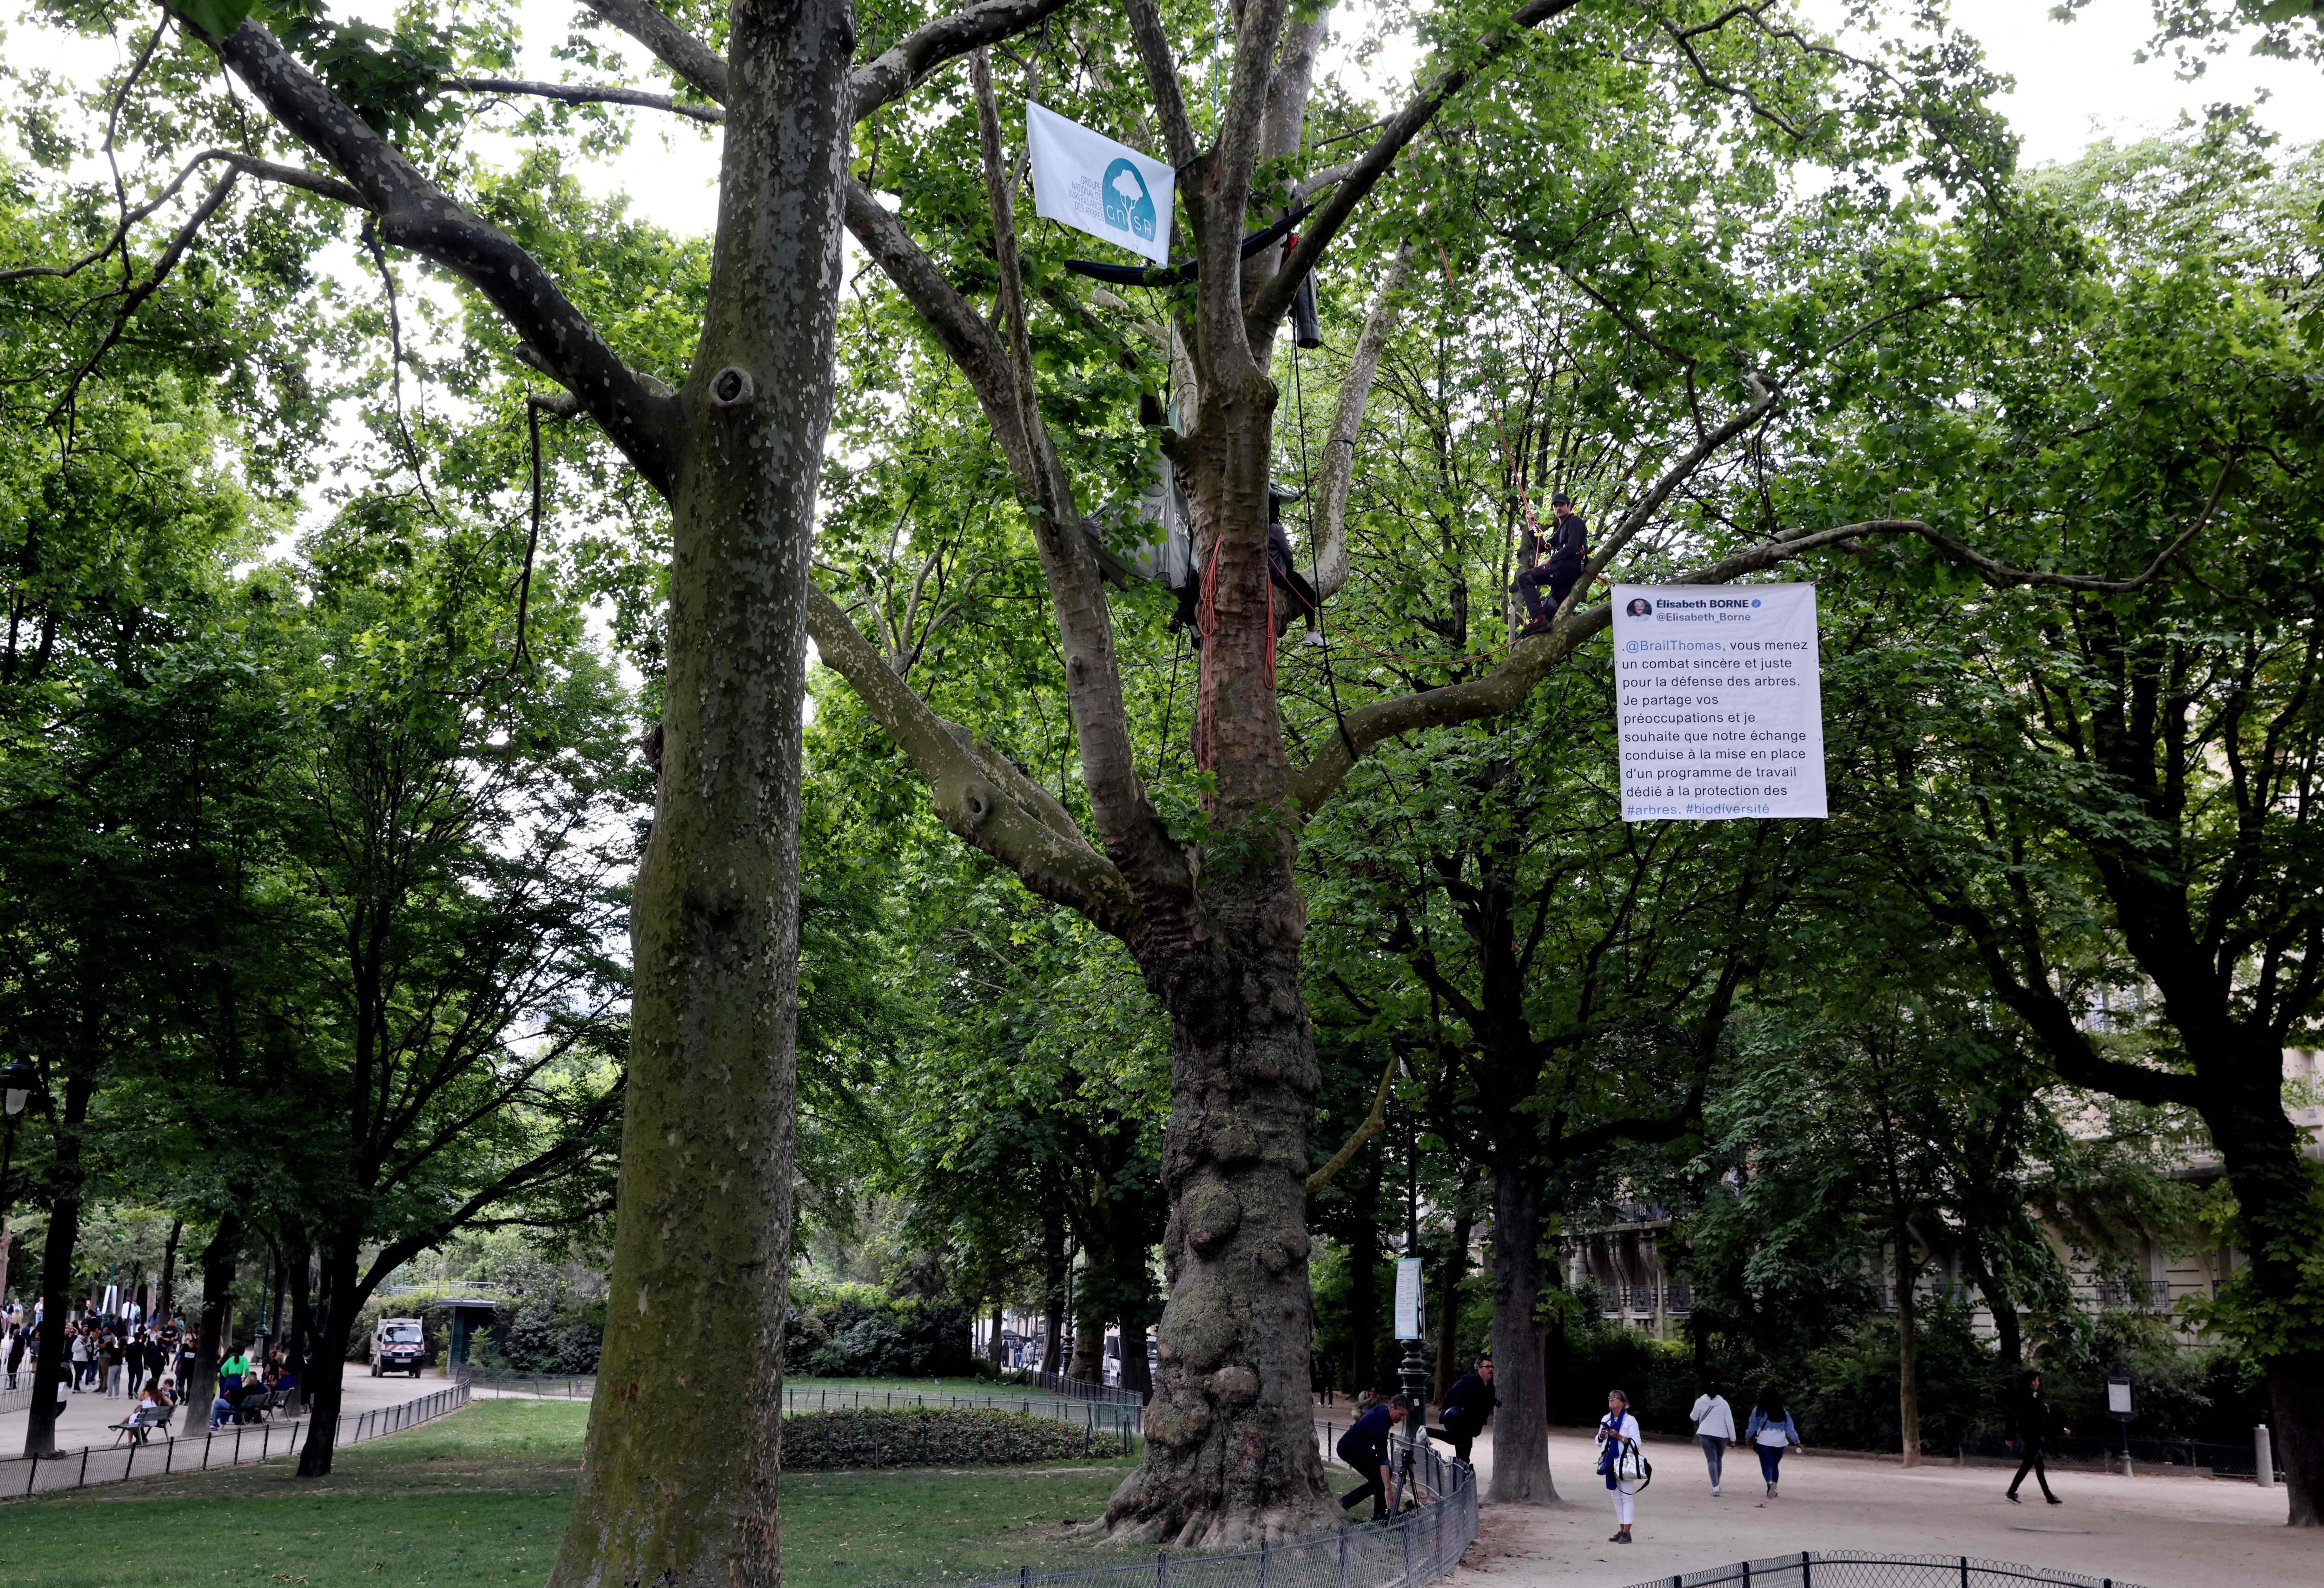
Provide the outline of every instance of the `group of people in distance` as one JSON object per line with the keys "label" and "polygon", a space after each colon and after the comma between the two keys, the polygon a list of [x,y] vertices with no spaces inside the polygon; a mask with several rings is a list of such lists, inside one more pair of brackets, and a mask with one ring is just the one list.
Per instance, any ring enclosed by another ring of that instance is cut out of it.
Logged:
{"label": "group of people in distance", "polygon": [[[1733,1408],[1716,1384],[1708,1384],[1688,1412],[1706,1462],[1711,1495],[1722,1496],[1722,1468],[1727,1447],[1740,1437],[1757,1454],[1767,1500],[1779,1498],[1780,1465],[1785,1452],[1804,1443],[1779,1390],[1770,1384],[1758,1393],[1738,1437]],[[1600,1454],[1597,1470],[1612,1499],[1618,1529],[1609,1542],[1633,1543],[1637,1496],[1651,1479],[1640,1427],[1626,1392],[1617,1388],[1608,1394],[1608,1408],[1594,1432]],[[1401,1393],[1375,1400],[1337,1441],[1337,1454],[1365,1480],[1340,1500],[1344,1511],[1370,1500],[1373,1521],[1388,1520],[1392,1490],[1390,1432],[1413,1412],[1412,1399]],[[1420,1429],[1422,1436],[1452,1444],[1456,1461],[1470,1463],[1473,1443],[1499,1402],[1491,1358],[1485,1355],[1444,1394],[1439,1425]],[[2005,1496],[2018,1504],[2020,1485],[2034,1475],[2048,1504],[2061,1504],[2047,1485],[2045,1457],[2048,1438],[2071,1431],[2057,1426],[2041,1395],[2041,1376],[2028,1373],[2015,1406],[2007,1444],[2021,1462]]]}
{"label": "group of people in distance", "polygon": [[[74,1307],[64,1321],[66,1380],[58,1388],[60,1408],[68,1393],[128,1398],[141,1411],[177,1405],[179,1385],[193,1366],[197,1333],[179,1314],[158,1319],[141,1316],[133,1305],[108,1314],[89,1302]],[[247,1401],[261,1391],[295,1390],[298,1380],[279,1345],[254,1362],[244,1347],[230,1343],[221,1347],[217,1391],[211,1408],[210,1427],[244,1418]],[[0,1308],[0,1362],[5,1362],[5,1387],[12,1390],[30,1386],[40,1338],[46,1325],[45,1311],[37,1301],[28,1309],[21,1301]]]}

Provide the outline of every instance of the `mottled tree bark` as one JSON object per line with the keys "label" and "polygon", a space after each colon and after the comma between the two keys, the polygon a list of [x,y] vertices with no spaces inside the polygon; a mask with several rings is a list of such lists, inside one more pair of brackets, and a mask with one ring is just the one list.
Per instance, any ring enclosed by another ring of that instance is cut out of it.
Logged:
{"label": "mottled tree bark", "polygon": [[634,1005],[609,1317],[581,1481],[551,1583],[556,1588],[650,1583],[681,1588],[777,1583],[781,1361],[792,1204],[798,797],[808,549],[832,392],[853,22],[848,0],[745,0],[732,9],[719,223],[696,373],[678,400],[690,423],[676,486],[662,770],[656,815],[633,904]]}

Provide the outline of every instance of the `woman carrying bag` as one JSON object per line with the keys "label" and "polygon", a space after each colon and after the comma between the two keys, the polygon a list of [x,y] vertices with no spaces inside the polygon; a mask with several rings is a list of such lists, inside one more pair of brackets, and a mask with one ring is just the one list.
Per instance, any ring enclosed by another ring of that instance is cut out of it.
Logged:
{"label": "woman carrying bag", "polygon": [[1634,1542],[1632,1536],[1636,1495],[1651,1482],[1652,1470],[1643,1453],[1638,1423],[1628,1412],[1627,1394],[1619,1390],[1609,1391],[1609,1411],[1599,1426],[1596,1437],[1601,1452],[1597,1472],[1605,1478],[1607,1488],[1612,1492],[1618,1531],[1609,1541],[1625,1545]]}

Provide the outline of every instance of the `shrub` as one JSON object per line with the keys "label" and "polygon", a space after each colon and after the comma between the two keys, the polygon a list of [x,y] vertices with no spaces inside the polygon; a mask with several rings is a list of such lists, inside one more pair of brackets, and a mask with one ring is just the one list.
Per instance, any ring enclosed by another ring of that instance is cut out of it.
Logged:
{"label": "shrub", "polygon": [[786,1327],[785,1361],[791,1371],[814,1378],[964,1376],[973,1371],[967,1313],[955,1304],[913,1297],[893,1298],[868,1285],[815,1286],[794,1284]]}
{"label": "shrub", "polygon": [[934,1464],[994,1464],[1114,1457],[1127,1453],[1122,1436],[1027,1414],[984,1408],[869,1408],[792,1413],[783,1418],[781,1464],[786,1470]]}

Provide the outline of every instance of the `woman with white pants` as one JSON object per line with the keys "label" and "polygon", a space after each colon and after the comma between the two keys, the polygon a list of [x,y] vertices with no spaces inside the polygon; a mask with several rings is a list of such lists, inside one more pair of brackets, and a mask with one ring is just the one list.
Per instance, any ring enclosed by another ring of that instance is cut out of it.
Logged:
{"label": "woman with white pants", "polygon": [[1617,1389],[1609,1392],[1608,1413],[1597,1429],[1597,1441],[1602,1451],[1598,1469],[1612,1494],[1618,1530],[1609,1541],[1622,1544],[1633,1543],[1632,1531],[1639,1479],[1623,1474],[1622,1468],[1625,1456],[1642,1453],[1639,1425],[1628,1412],[1627,1394]]}

